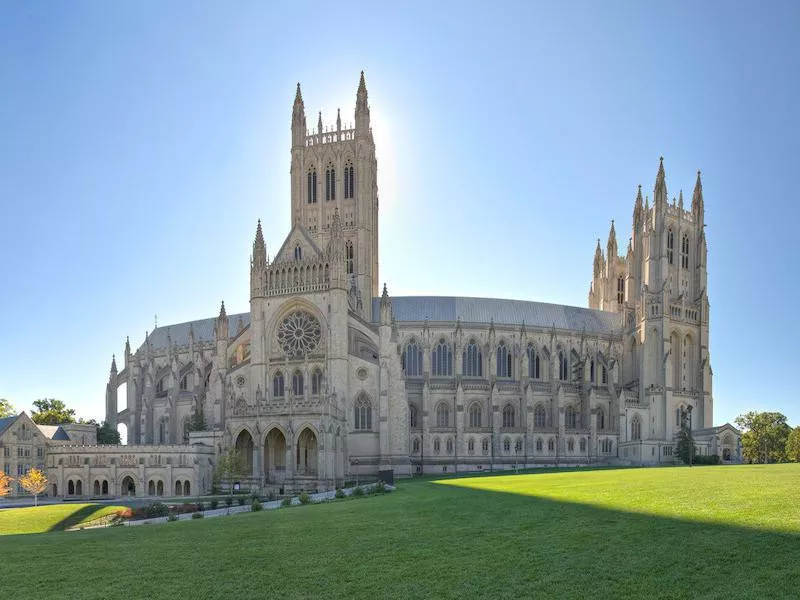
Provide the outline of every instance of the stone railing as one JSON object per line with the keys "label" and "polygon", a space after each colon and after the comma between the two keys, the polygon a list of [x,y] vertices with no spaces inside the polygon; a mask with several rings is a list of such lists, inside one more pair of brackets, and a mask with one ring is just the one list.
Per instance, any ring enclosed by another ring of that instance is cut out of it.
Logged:
{"label": "stone railing", "polygon": [[355,140],[355,128],[349,129],[330,131],[308,135],[306,137],[306,146],[313,146],[344,141]]}

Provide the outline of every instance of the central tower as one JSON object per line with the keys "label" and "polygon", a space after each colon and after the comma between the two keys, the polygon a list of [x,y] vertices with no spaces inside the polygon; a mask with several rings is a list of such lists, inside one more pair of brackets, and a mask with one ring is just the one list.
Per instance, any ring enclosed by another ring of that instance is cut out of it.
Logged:
{"label": "central tower", "polygon": [[342,225],[343,249],[349,289],[356,294],[362,318],[370,319],[371,298],[378,296],[378,210],[377,167],[365,79],[362,71],[356,96],[355,124],[343,128],[338,109],[335,125],[324,127],[320,111],[316,130],[308,132],[305,110],[299,82],[297,88],[292,115],[291,186],[291,210],[292,226],[300,224],[307,230],[321,248],[327,247],[334,215],[338,211]]}

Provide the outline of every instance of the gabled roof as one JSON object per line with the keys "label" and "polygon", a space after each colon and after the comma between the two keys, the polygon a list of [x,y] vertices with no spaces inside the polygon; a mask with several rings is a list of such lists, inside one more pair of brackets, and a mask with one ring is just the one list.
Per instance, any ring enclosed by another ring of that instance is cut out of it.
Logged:
{"label": "gabled roof", "polygon": [[[217,318],[213,317],[173,325],[158,327],[150,333],[148,338],[152,349],[166,348],[168,335],[173,343],[181,346],[188,345],[190,325],[193,330],[195,341],[214,341],[214,330]],[[235,337],[238,333],[237,328],[238,320],[241,319],[244,327],[248,327],[250,323],[250,312],[228,315],[231,337]],[[143,343],[140,348],[144,347]]]}
{"label": "gabled roof", "polygon": [[11,417],[0,418],[0,435],[17,420],[18,416],[19,415],[9,416]]}
{"label": "gabled roof", "polygon": [[59,425],[37,425],[36,426],[45,437],[52,440],[69,441],[70,439],[65,430]]}
{"label": "gabled roof", "polygon": [[[301,246],[306,248],[310,247],[312,251],[317,257],[321,257],[323,253],[311,236],[309,231],[300,223],[295,223],[285,240],[273,259],[272,263],[294,260],[294,242],[301,239]],[[303,257],[305,259],[311,257]]]}
{"label": "gabled roof", "polygon": [[[391,297],[393,316],[397,322],[411,321],[454,322],[459,319],[465,323],[489,323],[493,320],[495,324],[512,325],[519,325],[524,322],[526,326],[544,328],[554,327],[558,329],[594,333],[619,334],[623,324],[623,314],[584,308],[529,301],[483,298],[422,296],[410,296],[408,297]],[[373,298],[373,318],[380,314],[380,298]]]}

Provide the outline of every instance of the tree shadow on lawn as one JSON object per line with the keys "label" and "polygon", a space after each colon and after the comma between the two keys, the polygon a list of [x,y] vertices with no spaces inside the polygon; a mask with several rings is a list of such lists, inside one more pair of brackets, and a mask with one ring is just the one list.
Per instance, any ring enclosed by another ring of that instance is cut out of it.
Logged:
{"label": "tree shadow on lawn", "polygon": [[54,524],[47,530],[48,532],[61,531],[68,529],[86,521],[92,520],[90,517],[95,513],[99,512],[105,508],[105,506],[99,505],[88,505],[74,511],[59,521]]}

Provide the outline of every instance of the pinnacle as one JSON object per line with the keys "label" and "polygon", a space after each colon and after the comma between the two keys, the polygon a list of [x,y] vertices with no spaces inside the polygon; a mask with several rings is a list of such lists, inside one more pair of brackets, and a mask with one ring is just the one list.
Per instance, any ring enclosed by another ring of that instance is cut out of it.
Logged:
{"label": "pinnacle", "polygon": [[364,71],[362,70],[360,74],[360,78],[358,92],[360,93],[362,92],[366,93],[366,86],[365,82]]}
{"label": "pinnacle", "polygon": [[384,281],[382,296],[384,298],[388,298],[388,294],[387,285]]}
{"label": "pinnacle", "polygon": [[224,302],[224,299],[221,303],[219,318],[223,318],[227,316],[226,313]]}
{"label": "pinnacle", "polygon": [[300,83],[298,81],[296,89],[295,105],[299,103],[302,104],[303,101],[301,91]]}

